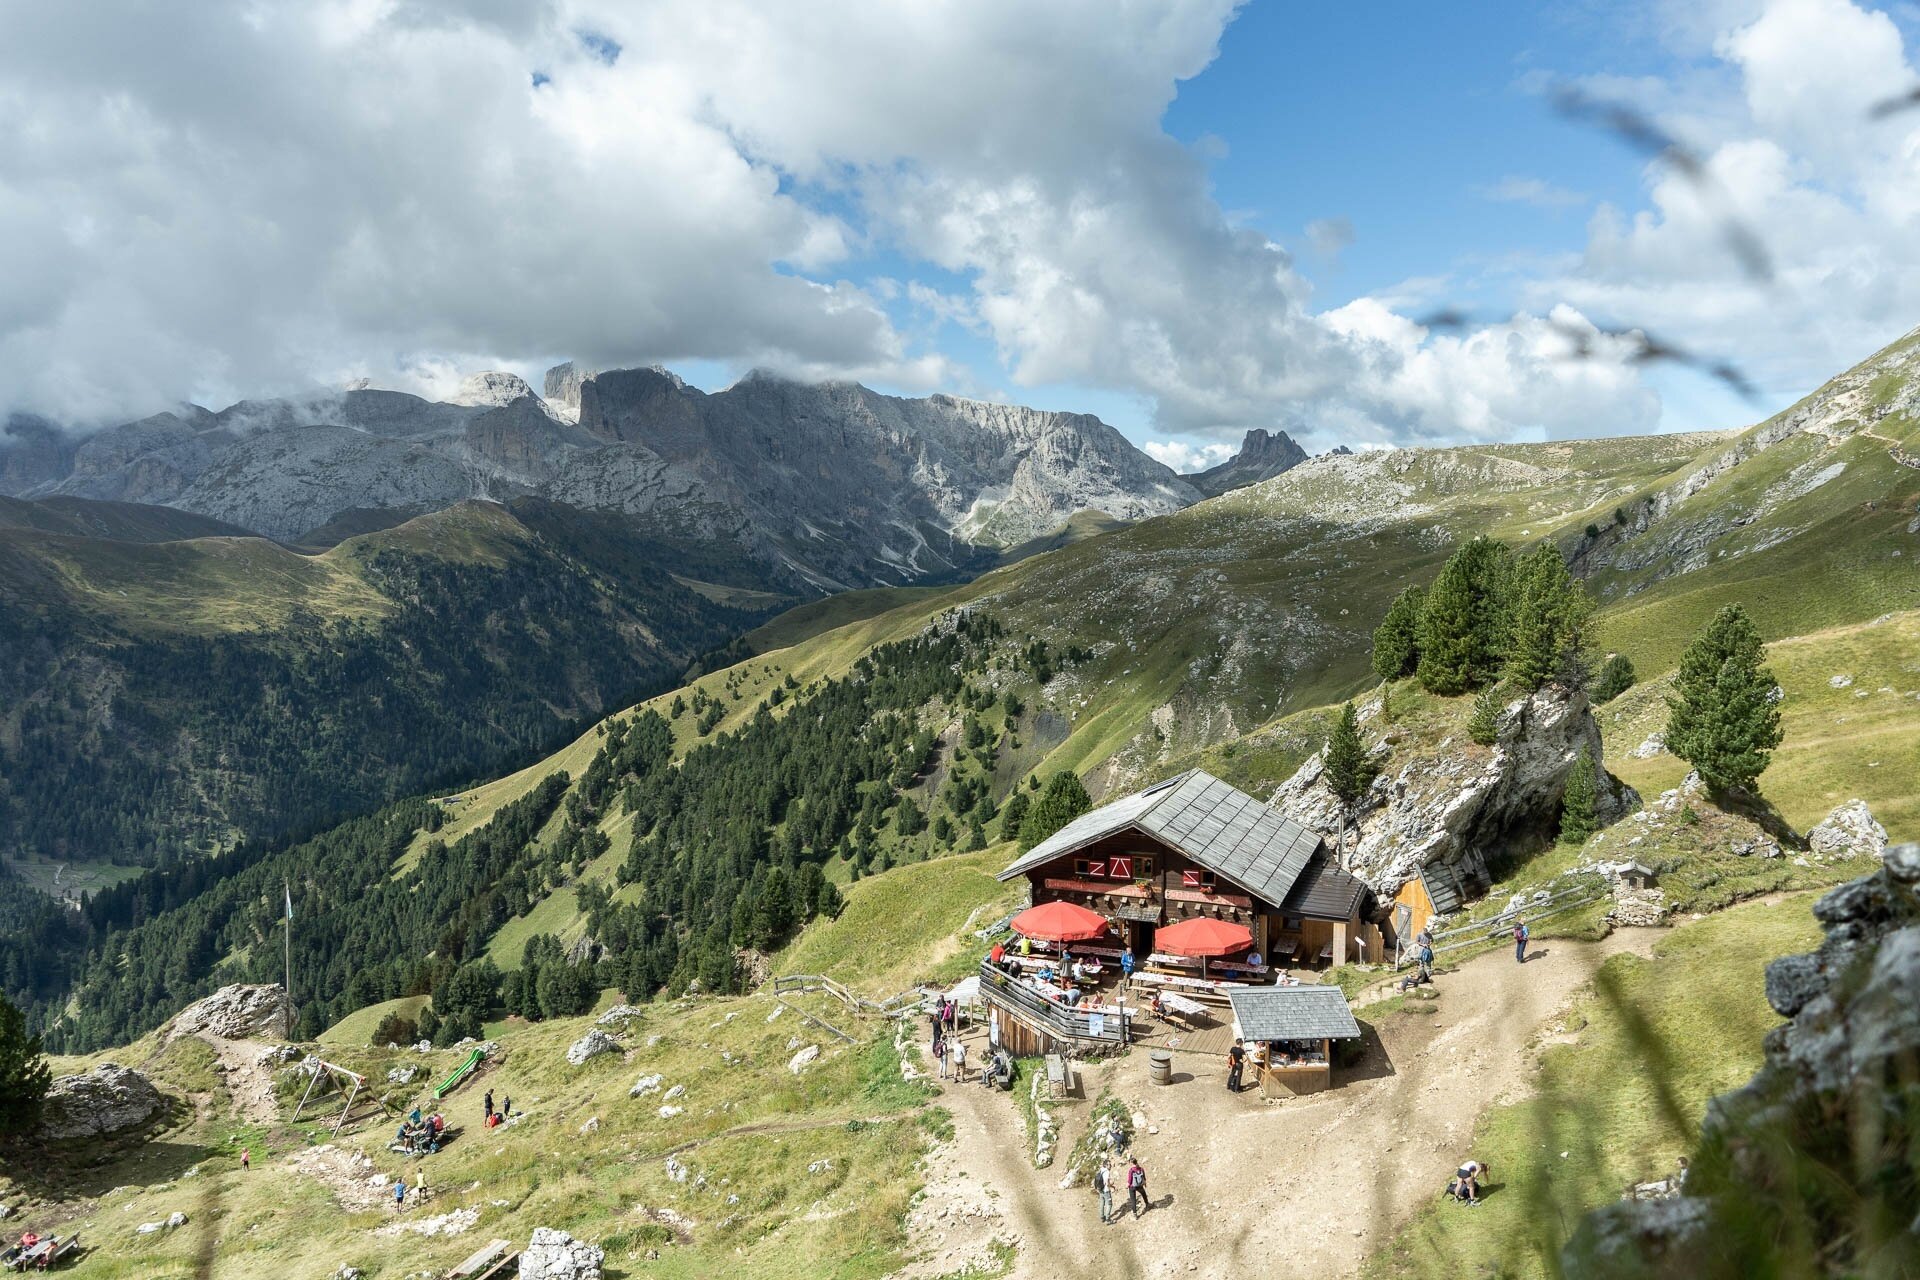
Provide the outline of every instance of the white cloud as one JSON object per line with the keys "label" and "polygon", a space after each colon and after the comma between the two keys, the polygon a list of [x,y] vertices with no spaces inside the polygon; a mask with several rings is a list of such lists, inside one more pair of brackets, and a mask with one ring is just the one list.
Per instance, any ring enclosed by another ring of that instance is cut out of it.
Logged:
{"label": "white cloud", "polygon": [[[1635,212],[1603,204],[1591,219],[1585,253],[1575,269],[1533,281],[1524,300],[1537,307],[1565,301],[1588,314],[1635,325],[1706,356],[1731,359],[1775,395],[1798,394],[1867,355],[1920,321],[1920,111],[1872,120],[1870,107],[1920,82],[1891,20],[1843,0],[1774,0],[1764,4],[1723,5],[1712,11],[1724,20],[1707,43],[1736,78],[1717,101],[1690,85],[1685,95],[1669,93],[1673,86],[1597,86],[1593,92],[1636,102],[1697,151],[1706,181],[1659,161],[1646,170],[1648,207]],[[1764,246],[1774,278],[1755,280],[1729,248],[1726,219],[1735,218]],[[1706,41],[1696,14],[1683,30],[1690,41]]]}
{"label": "white cloud", "polygon": [[[1164,434],[1229,442],[1249,425],[1282,426],[1310,445],[1642,428],[1657,420],[1658,403],[1620,359],[1569,361],[1557,328],[1534,316],[1459,336],[1424,333],[1381,299],[1316,312],[1310,285],[1278,243],[1223,213],[1209,190],[1216,143],[1182,146],[1160,124],[1179,83],[1209,64],[1238,0],[1115,6],[1105,0],[929,0],[906,7],[867,0],[776,6],[745,0],[552,0],[536,5],[339,0],[284,7],[234,0],[156,7],[138,0],[21,8],[0,54],[0,181],[0,386],[15,403],[89,416],[281,390],[351,374],[431,389],[477,364],[533,371],[545,360],[765,363],[804,376],[862,377],[904,388],[968,385],[937,336],[950,325],[986,335],[1017,390],[1066,384],[1150,399]],[[1585,271],[1541,290],[1533,310],[1637,303],[1654,264],[1678,253],[1681,273],[1698,271],[1698,245],[1661,242],[1667,223],[1689,229],[1683,193],[1654,189],[1655,220],[1598,219]],[[1755,102],[1787,120],[1832,100],[1827,82],[1811,80]],[[1793,186],[1802,180],[1754,153],[1744,180]],[[1335,253],[1352,230],[1332,213],[1307,238]],[[1755,38],[1726,54],[1760,69],[1775,55]],[[918,266],[961,285],[912,282]]]}
{"label": "white cloud", "polygon": [[1486,200],[1507,203],[1520,203],[1549,210],[1567,208],[1586,203],[1590,198],[1583,194],[1536,177],[1509,175],[1495,183],[1474,188],[1476,193]]}
{"label": "white cloud", "polygon": [[1147,440],[1140,446],[1149,456],[1180,473],[1187,474],[1208,469],[1229,460],[1237,452],[1233,446],[1222,442],[1199,443],[1188,440]]}

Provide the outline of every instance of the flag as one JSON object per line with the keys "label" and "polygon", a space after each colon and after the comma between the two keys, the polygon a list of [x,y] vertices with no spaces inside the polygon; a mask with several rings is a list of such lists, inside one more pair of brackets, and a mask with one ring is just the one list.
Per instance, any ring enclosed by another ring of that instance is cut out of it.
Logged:
{"label": "flag", "polygon": [[290,886],[282,885],[286,895],[285,900],[285,917],[288,922],[293,921],[293,911],[290,894]]}

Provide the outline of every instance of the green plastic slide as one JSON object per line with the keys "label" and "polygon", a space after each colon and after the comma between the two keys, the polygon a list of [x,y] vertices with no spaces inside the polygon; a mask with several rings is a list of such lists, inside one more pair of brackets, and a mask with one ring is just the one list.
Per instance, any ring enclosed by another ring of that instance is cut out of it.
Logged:
{"label": "green plastic slide", "polygon": [[434,1088],[434,1098],[443,1098],[456,1087],[474,1070],[484,1057],[483,1049],[475,1048],[458,1068],[453,1071],[448,1077]]}

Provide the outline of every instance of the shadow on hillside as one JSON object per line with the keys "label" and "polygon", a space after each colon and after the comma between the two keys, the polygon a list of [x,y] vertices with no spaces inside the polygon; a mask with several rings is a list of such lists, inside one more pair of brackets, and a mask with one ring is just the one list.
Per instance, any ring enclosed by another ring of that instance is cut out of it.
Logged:
{"label": "shadow on hillside", "polygon": [[1335,1087],[1342,1083],[1384,1078],[1396,1075],[1397,1071],[1374,1025],[1362,1021],[1360,1047],[1357,1059],[1334,1070]]}
{"label": "shadow on hillside", "polygon": [[35,1199],[60,1200],[98,1197],[121,1185],[150,1185],[177,1179],[213,1154],[207,1146],[188,1142],[157,1140],[131,1146],[85,1143],[7,1148],[3,1151],[8,1177]]}
{"label": "shadow on hillside", "polygon": [[1723,811],[1752,822],[1787,849],[1804,852],[1809,846],[1804,836],[1787,823],[1773,803],[1764,797],[1736,791],[1709,795],[1708,799]]}

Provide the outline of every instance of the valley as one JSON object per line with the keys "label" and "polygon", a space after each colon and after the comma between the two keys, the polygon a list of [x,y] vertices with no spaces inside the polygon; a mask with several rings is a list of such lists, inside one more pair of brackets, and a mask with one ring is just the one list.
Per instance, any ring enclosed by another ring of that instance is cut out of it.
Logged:
{"label": "valley", "polygon": [[[1920,396],[1910,337],[1749,432],[1329,454],[1121,527],[1092,526],[965,578],[837,593],[774,612],[821,587],[698,540],[667,542],[531,497],[422,514],[315,552],[182,524],[160,511],[34,506],[2,529],[11,588],[50,638],[26,651],[235,642],[289,652],[326,617],[337,645],[392,629],[424,683],[416,706],[382,674],[381,716],[412,727],[476,716],[431,681],[467,669],[548,679],[519,728],[491,760],[552,752],[491,780],[478,748],[436,777],[344,745],[316,748],[388,782],[337,802],[350,821],[238,839],[230,792],[160,870],[98,889],[78,913],[13,880],[0,971],[67,1073],[125,1062],[181,1101],[134,1140],[104,1141],[73,1160],[9,1167],[0,1200],[99,1240],[90,1274],[182,1274],[211,1240],[235,1273],[403,1275],[548,1226],[603,1247],[609,1275],[882,1276],[1235,1273],[1283,1251],[1317,1275],[1551,1275],[1583,1216],[1694,1151],[1709,1103],[1762,1066],[1773,958],[1818,943],[1817,895],[1878,871],[1878,853],[1801,839],[1857,799],[1895,844],[1920,838],[1912,779],[1920,774],[1920,473],[1895,452]],[[1341,1088],[1279,1103],[1223,1093],[1217,1056],[1176,1049],[1175,1085],[1150,1084],[1145,1049],[1082,1064],[1079,1096],[1036,1104],[1037,1058],[1008,1095],[934,1078],[921,1017],[899,1024],[820,994],[777,994],[772,975],[826,975],[871,1002],[965,978],[1027,886],[994,878],[1032,840],[1027,821],[1068,774],[1096,806],[1197,767],[1303,816],[1314,762],[1350,700],[1379,780],[1352,813],[1351,869],[1394,893],[1396,841],[1436,840],[1429,870],[1470,869],[1456,927],[1640,859],[1660,878],[1664,928],[1618,923],[1608,896],[1538,926],[1539,961],[1519,967],[1485,940],[1443,958],[1436,994],[1398,994],[1385,966],[1345,963],[1312,976],[1339,985],[1366,1030]],[[1636,678],[1589,709],[1589,678],[1503,695],[1495,737],[1476,739],[1477,698],[1374,671],[1374,631],[1405,587],[1430,584],[1477,534],[1520,550],[1545,542],[1592,600],[1590,664],[1624,655]],[[1752,813],[1707,797],[1661,740],[1683,651],[1731,603],[1758,626],[1784,732]],[[434,1198],[396,1213],[344,1188],[415,1168],[383,1148],[392,1119],[376,1109],[337,1135],[290,1109],[310,1049],[363,1074],[401,1112],[458,1063],[469,1040],[492,1046],[480,1079],[452,1095],[459,1138],[426,1161]],[[292,911],[296,1010],[286,1063],[210,1062],[164,1028],[182,1008],[230,984],[279,981],[284,899]],[[1103,1229],[1084,1181],[1089,1120],[1118,1106],[1167,1206]],[[1600,768],[1639,793],[1584,843],[1554,844],[1571,742],[1591,742]],[[1417,802],[1426,779],[1486,769],[1509,807],[1499,829],[1449,837]],[[1465,1150],[1494,1169],[1488,1204],[1472,1213],[1434,1197]],[[512,1095],[518,1114],[504,1131],[475,1125],[480,1088]],[[122,1227],[180,1209],[188,1225],[135,1237]],[[566,1052],[598,1029],[613,1048],[572,1064]],[[431,1045],[419,1051],[375,1033],[388,1017]],[[1043,1126],[1056,1127],[1053,1164],[1030,1158]],[[486,635],[478,654],[446,649],[448,634]],[[586,391],[579,423],[611,420]]]}

